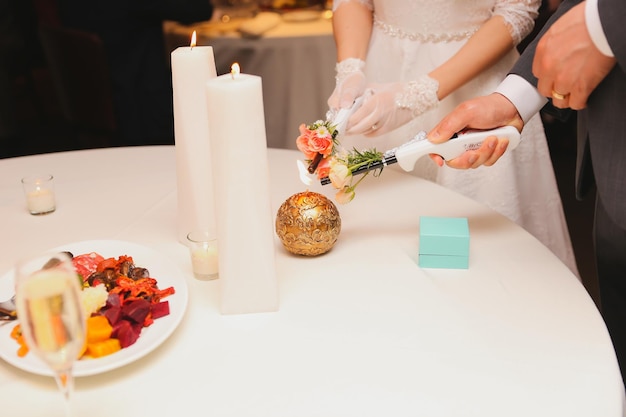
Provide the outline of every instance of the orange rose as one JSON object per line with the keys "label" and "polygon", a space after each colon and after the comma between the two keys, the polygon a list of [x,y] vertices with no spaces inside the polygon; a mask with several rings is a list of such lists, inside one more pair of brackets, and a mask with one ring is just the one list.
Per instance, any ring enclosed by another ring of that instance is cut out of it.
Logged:
{"label": "orange rose", "polygon": [[319,179],[323,178],[328,177],[331,169],[329,159],[331,158],[324,158],[319,164],[317,168],[317,175]]}
{"label": "orange rose", "polygon": [[300,134],[297,139],[296,142],[298,149],[304,154],[307,159],[312,160],[317,153],[327,156],[332,153],[333,141],[331,135],[326,135],[320,136],[317,131],[309,129],[305,124],[301,124],[299,128]]}

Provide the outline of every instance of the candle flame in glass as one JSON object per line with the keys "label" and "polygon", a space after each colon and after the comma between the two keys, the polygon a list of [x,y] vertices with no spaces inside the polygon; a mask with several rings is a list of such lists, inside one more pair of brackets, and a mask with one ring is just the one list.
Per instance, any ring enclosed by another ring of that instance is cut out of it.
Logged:
{"label": "candle flame in glass", "polygon": [[312,184],[312,180],[310,176],[307,173],[307,169],[305,165],[301,160],[297,160],[297,166],[299,173],[300,180],[307,186],[309,186]]}
{"label": "candle flame in glass", "polygon": [[231,75],[234,80],[240,73],[240,65],[236,62],[232,64],[231,69]]}
{"label": "candle flame in glass", "polygon": [[196,46],[196,41],[197,37],[195,29],[192,34],[190,45],[191,49],[192,48]]}

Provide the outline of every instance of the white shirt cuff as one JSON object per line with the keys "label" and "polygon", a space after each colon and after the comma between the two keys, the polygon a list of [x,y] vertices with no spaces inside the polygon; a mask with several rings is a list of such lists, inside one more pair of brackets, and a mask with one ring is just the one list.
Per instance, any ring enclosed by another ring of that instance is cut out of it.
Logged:
{"label": "white shirt cuff", "polygon": [[521,117],[525,124],[547,103],[548,99],[541,95],[533,85],[518,75],[514,74],[509,74],[494,91],[505,96],[516,107]]}
{"label": "white shirt cuff", "polygon": [[614,54],[607,40],[600,20],[598,8],[598,0],[586,0],[585,9],[585,22],[590,36],[594,44],[602,54],[610,57],[614,57]]}

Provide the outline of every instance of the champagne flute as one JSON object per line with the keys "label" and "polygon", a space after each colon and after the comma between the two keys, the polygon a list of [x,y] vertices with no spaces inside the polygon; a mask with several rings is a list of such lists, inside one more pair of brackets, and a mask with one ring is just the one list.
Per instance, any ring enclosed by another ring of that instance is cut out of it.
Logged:
{"label": "champagne flute", "polygon": [[73,365],[84,346],[86,329],[86,320],[80,294],[81,288],[79,279],[68,253],[46,253],[18,263],[16,270],[16,301],[17,313],[26,342],[31,352],[38,356],[51,368],[58,386],[64,396],[67,416],[71,415],[70,399],[74,382],[72,372]]}

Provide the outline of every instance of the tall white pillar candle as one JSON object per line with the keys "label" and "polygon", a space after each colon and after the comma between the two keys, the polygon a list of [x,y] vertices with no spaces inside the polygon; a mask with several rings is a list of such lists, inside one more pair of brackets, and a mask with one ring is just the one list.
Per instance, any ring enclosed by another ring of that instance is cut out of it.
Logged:
{"label": "tall white pillar candle", "polygon": [[218,254],[219,262],[221,313],[228,314],[269,312],[278,310],[278,287],[275,263],[275,246],[273,230],[274,219],[271,208],[267,151],[261,77],[245,74],[227,74],[208,81],[206,87],[214,173],[214,183],[216,194],[216,208],[219,249]]}
{"label": "tall white pillar candle", "polygon": [[[177,47],[171,54],[174,118],[178,211],[177,216],[179,241],[186,244],[186,235],[193,230],[209,230],[215,228],[215,212],[210,143],[207,116],[207,105],[205,89],[206,82],[217,75],[212,47],[206,46]],[[191,44],[195,44],[195,35]]]}

